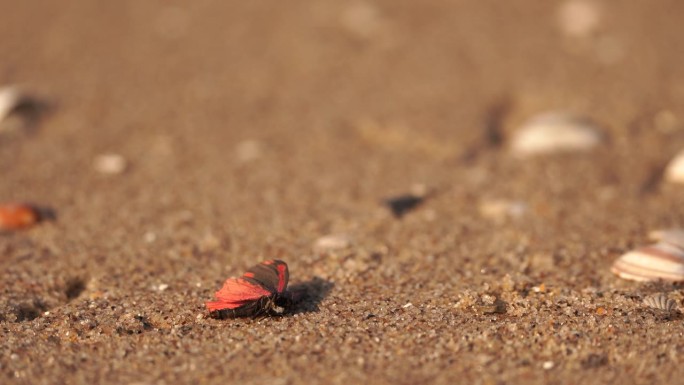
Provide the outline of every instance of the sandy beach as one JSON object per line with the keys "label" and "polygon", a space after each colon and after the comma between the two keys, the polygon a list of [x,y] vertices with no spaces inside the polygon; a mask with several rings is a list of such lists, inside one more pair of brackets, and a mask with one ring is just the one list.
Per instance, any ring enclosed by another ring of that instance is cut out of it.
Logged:
{"label": "sandy beach", "polygon": [[[0,6],[0,87],[17,86],[32,107],[0,122],[0,203],[27,202],[52,215],[26,229],[0,231],[0,383],[15,384],[492,384],[679,384],[683,375],[684,287],[676,282],[630,282],[611,273],[611,265],[622,254],[649,243],[652,230],[684,227],[684,186],[664,179],[666,165],[684,146],[684,4],[673,0],[614,3],[596,0],[477,2],[424,0],[246,2],[130,0],[112,2],[3,0]],[[289,266],[290,286],[307,294],[282,317],[218,319],[204,308],[225,280],[268,258],[284,260]],[[592,148],[518,157],[510,146],[525,121],[547,111],[563,111],[587,118],[600,137]],[[658,292],[675,301],[677,310],[668,312],[644,306],[643,299]],[[419,197],[401,216],[394,215],[386,200]]]}

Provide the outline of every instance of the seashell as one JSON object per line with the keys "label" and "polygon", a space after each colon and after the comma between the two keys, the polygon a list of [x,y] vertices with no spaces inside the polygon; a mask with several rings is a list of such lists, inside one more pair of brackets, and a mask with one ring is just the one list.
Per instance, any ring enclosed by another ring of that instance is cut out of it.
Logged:
{"label": "seashell", "polygon": [[519,156],[528,156],[561,152],[587,151],[599,145],[603,140],[603,134],[595,125],[585,118],[567,113],[557,112],[549,112],[535,116],[523,124],[514,136],[510,145],[511,152]]}
{"label": "seashell", "polygon": [[21,94],[17,88],[12,86],[6,86],[1,88],[0,89],[0,121],[4,120],[8,116],[11,114],[14,109],[18,107],[21,102],[22,98]]}
{"label": "seashell", "polygon": [[28,227],[39,221],[40,216],[37,210],[29,205],[23,204],[5,204],[0,206],[0,230],[16,230]]}
{"label": "seashell", "polygon": [[653,239],[653,240],[671,244],[676,246],[684,250],[684,229],[680,228],[674,228],[672,229],[656,230],[649,233],[649,238]]}
{"label": "seashell", "polygon": [[668,297],[665,293],[660,293],[647,297],[642,302],[647,306],[654,309],[663,310],[669,312],[673,311],[676,307],[676,302]]}
{"label": "seashell", "polygon": [[327,235],[319,238],[315,241],[314,246],[315,250],[328,251],[344,249],[350,246],[352,242],[348,236],[344,235],[336,235]]}
{"label": "seashell", "polygon": [[480,202],[478,209],[481,215],[486,218],[499,221],[508,218],[518,218],[523,216],[528,211],[528,207],[526,203],[521,201],[513,201],[502,199],[497,199],[493,200],[487,200]]}
{"label": "seashell", "polygon": [[127,167],[127,163],[125,158],[118,154],[101,154],[96,157],[93,162],[93,168],[98,172],[104,174],[108,174],[112,175],[119,174],[123,173]]}
{"label": "seashell", "polygon": [[672,244],[664,242],[660,242],[652,245],[639,248],[631,251],[618,258],[611,267],[612,272],[622,278],[637,281],[654,281],[658,280],[675,281],[680,281],[684,280],[684,249]]}
{"label": "seashell", "polygon": [[45,101],[30,95],[20,88],[16,86],[5,86],[0,88],[0,131],[4,131],[11,132],[30,128],[36,124],[49,110],[49,106]]}
{"label": "seashell", "polygon": [[602,15],[599,6],[596,2],[589,0],[569,0],[562,3],[558,10],[558,23],[560,28],[565,35],[569,37],[576,37],[581,38],[591,36],[598,28],[601,22]]}
{"label": "seashell", "polygon": [[665,170],[664,177],[666,181],[673,183],[684,183],[684,150],[682,150],[670,161]]}

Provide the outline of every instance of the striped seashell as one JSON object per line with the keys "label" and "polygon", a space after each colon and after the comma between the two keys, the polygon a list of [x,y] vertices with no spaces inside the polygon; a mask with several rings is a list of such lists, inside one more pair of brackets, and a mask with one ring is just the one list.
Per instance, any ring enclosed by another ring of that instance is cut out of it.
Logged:
{"label": "striped seashell", "polygon": [[663,310],[669,312],[675,309],[676,305],[676,301],[669,299],[667,295],[663,293],[659,293],[651,296],[647,297],[642,302],[647,306],[654,309]]}
{"label": "striped seashell", "polygon": [[684,249],[672,244],[664,242],[660,242],[652,245],[639,248],[628,252],[619,257],[613,264],[611,268],[612,272],[622,278],[637,281],[655,281],[659,280],[674,281],[684,281]]}

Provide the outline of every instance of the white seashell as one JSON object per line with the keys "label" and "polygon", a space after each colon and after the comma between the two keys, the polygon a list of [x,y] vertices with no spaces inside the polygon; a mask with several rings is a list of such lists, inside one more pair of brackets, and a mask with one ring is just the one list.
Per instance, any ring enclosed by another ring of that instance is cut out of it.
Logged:
{"label": "white seashell", "polygon": [[570,37],[588,37],[599,27],[601,20],[601,10],[596,2],[588,0],[569,0],[560,5],[558,12],[558,23],[563,33]]}
{"label": "white seashell", "polygon": [[12,86],[8,86],[0,88],[0,121],[4,120],[21,102],[22,97],[21,94],[17,88]]}
{"label": "white seashell", "polygon": [[684,281],[684,249],[669,243],[664,242],[660,242],[653,245],[642,247],[631,251],[618,258],[611,267],[612,272],[622,278],[637,281],[655,281],[659,280],[674,281]]}
{"label": "white seashell", "polygon": [[510,148],[513,153],[520,156],[527,156],[560,152],[586,151],[598,146],[603,140],[603,135],[599,129],[587,119],[572,114],[556,112],[551,112],[538,115],[524,123],[513,137]]}
{"label": "white seashell", "polygon": [[671,160],[666,168],[664,177],[666,181],[674,183],[684,183],[684,150],[682,150]]}
{"label": "white seashell", "polygon": [[512,201],[501,199],[496,199],[494,200],[487,200],[480,202],[478,208],[481,215],[486,218],[494,220],[503,220],[507,218],[518,218],[523,216],[528,210],[528,206],[525,202],[517,201]]}
{"label": "white seashell", "polygon": [[314,248],[318,250],[324,251],[328,251],[344,249],[350,246],[352,242],[348,236],[344,235],[327,235],[317,239],[314,244]]}
{"label": "white seashell", "polygon": [[94,159],[93,166],[95,170],[103,174],[120,174],[124,172],[127,166],[127,162],[123,156],[116,154],[101,154]]}
{"label": "white seashell", "polygon": [[656,230],[649,233],[649,238],[653,239],[653,240],[671,244],[676,246],[684,250],[684,229],[680,228],[674,228],[672,229]]}
{"label": "white seashell", "polygon": [[676,302],[668,297],[665,293],[659,293],[645,298],[643,302],[645,305],[655,309],[662,310],[670,312],[676,308]]}

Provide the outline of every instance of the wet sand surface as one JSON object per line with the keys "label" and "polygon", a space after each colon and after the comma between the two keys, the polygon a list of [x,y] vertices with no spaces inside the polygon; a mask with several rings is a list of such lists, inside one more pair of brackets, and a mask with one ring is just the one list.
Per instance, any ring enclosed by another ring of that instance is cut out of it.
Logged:
{"label": "wet sand surface", "polygon": [[[647,243],[650,230],[684,225],[683,186],[662,181],[663,166],[684,146],[684,48],[681,2],[588,2],[599,15],[597,24],[577,33],[563,29],[557,17],[563,2],[323,1],[264,2],[51,1],[0,2],[0,83],[20,85],[49,108],[34,126],[0,132],[0,202],[29,202],[54,211],[55,217],[26,230],[0,233],[0,383],[165,384],[183,383],[300,384],[454,384],[552,383],[557,384],[673,384],[681,382],[684,318],[679,311],[668,314],[643,306],[644,296],[664,291],[682,307],[684,288],[678,284],[626,282],[610,273],[611,263],[624,252]],[[240,275],[251,265],[270,258],[286,260],[290,269],[290,284],[306,290],[307,297],[284,318],[212,319],[204,306],[227,277]],[[522,158],[513,156],[506,146],[517,126],[532,115],[549,110],[567,110],[590,116],[607,136],[594,151]],[[410,193],[419,184],[429,191],[423,202],[397,219],[382,201]],[[120,154],[127,166],[121,174],[103,174],[92,167],[97,155]],[[482,215],[481,204],[495,200],[522,202],[519,215]],[[313,247],[317,239],[330,234],[348,237],[349,243],[331,251]]]}

